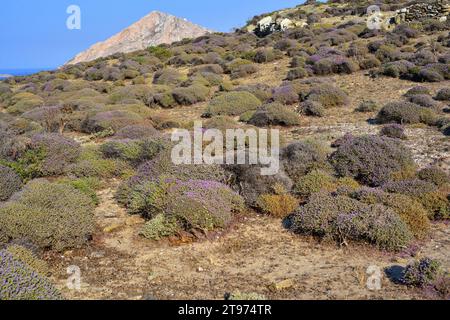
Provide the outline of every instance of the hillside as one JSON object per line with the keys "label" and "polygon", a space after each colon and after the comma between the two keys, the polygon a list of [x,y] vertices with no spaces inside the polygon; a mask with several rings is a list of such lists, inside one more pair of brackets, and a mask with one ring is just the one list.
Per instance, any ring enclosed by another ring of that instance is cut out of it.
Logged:
{"label": "hillside", "polygon": [[[20,260],[13,244],[32,252],[37,261],[29,269],[46,266],[39,279],[46,297],[76,299],[241,299],[448,299],[450,256],[450,138],[450,26],[445,2],[427,2],[425,14],[423,1],[377,1],[385,14],[382,29],[369,30],[365,13],[370,1],[332,1],[323,4],[310,1],[304,5],[256,16],[233,33],[209,33],[198,37],[64,66],[57,70],[0,81],[0,239],[1,255]],[[275,176],[261,176],[260,165],[175,165],[171,160],[171,134],[177,129],[193,129],[195,121],[202,121],[204,129],[279,129],[281,137],[280,170]],[[71,264],[79,267],[83,276],[80,291],[66,288],[67,269]],[[367,287],[374,269],[380,272],[381,290]]]}
{"label": "hillside", "polygon": [[78,54],[75,58],[68,62],[68,64],[75,64],[81,62],[91,61],[102,57],[106,57],[118,53],[126,53],[138,50],[142,50],[150,46],[154,46],[162,44],[168,44],[182,40],[186,38],[195,38],[211,31],[194,24],[186,20],[162,12],[154,11],[121,32],[102,42],[95,44],[87,50]]}

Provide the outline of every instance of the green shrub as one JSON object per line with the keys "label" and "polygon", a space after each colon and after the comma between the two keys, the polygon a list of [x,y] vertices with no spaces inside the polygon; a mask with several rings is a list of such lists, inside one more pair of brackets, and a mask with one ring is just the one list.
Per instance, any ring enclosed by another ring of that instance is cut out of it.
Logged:
{"label": "green shrub", "polygon": [[100,150],[105,158],[119,159],[131,162],[133,164],[138,164],[144,161],[149,160],[156,156],[162,149],[163,147],[160,141],[155,140],[151,139],[135,140],[130,140],[116,140],[110,141],[105,143],[100,146]]}
{"label": "green shrub", "polygon": [[320,170],[313,170],[306,175],[300,178],[295,182],[293,190],[296,193],[300,196],[305,197],[309,197],[313,194],[318,192],[325,191],[329,192],[336,191],[341,188],[345,188],[346,192],[356,190],[359,186],[358,182],[357,182],[351,178],[347,177],[337,179],[328,173],[324,171]]}
{"label": "green shrub", "polygon": [[14,244],[6,246],[6,251],[12,255],[16,259],[21,261],[21,262],[29,267],[39,274],[43,276],[47,276],[49,272],[49,268],[47,264],[44,260],[40,259],[30,250],[23,246]]}
{"label": "green shrub", "polygon": [[352,196],[361,201],[368,204],[382,204],[394,210],[406,224],[414,236],[419,239],[425,238],[429,233],[431,229],[431,225],[428,216],[428,212],[422,205],[422,204],[413,198],[406,195],[398,194],[389,194],[377,189],[372,189],[364,190],[364,189],[353,192]]}
{"label": "green shrub", "polygon": [[254,58],[253,56],[253,61],[257,63],[268,63],[273,61],[281,57],[283,55],[278,51],[274,50],[271,48],[259,48],[255,53]]}
{"label": "green shrub", "polygon": [[167,60],[173,56],[172,52],[168,49],[162,46],[152,46],[147,49],[150,54],[163,61]]}
{"label": "green shrub", "polygon": [[140,233],[143,236],[148,239],[155,240],[160,240],[163,238],[175,235],[182,230],[180,226],[175,219],[172,219],[163,214],[159,214],[147,222],[142,229]]}
{"label": "green shrub", "polygon": [[181,87],[174,89],[172,93],[175,100],[178,104],[183,105],[192,105],[201,102],[205,101],[208,97],[210,92],[209,88],[203,85],[196,84],[188,87]]}
{"label": "green shrub", "polygon": [[294,80],[298,79],[302,79],[308,76],[308,73],[304,68],[300,67],[296,67],[298,68],[291,69],[288,73],[286,79],[291,81]]}
{"label": "green shrub", "polygon": [[437,93],[435,99],[439,101],[449,101],[450,99],[450,88],[441,88]]}
{"label": "green shrub", "polygon": [[250,119],[249,123],[256,126],[267,126],[271,125],[292,126],[297,125],[300,123],[298,114],[294,112],[291,108],[275,102],[275,103],[266,104],[257,109],[256,111]]}
{"label": "green shrub", "polygon": [[354,240],[372,243],[383,249],[392,250],[398,250],[408,245],[412,239],[412,235],[407,226],[393,210],[381,205],[367,205],[363,203],[345,196],[333,196],[326,193],[317,193],[312,195],[308,203],[304,206],[299,208],[294,214],[292,220],[291,230],[298,233],[304,233],[326,238],[331,238],[344,243],[348,240]]}
{"label": "green shrub", "polygon": [[322,191],[332,191],[336,189],[335,183],[335,179],[329,174],[323,171],[318,170],[314,170],[297,180],[294,186],[294,192],[303,197],[308,197],[317,192]]}
{"label": "green shrub", "polygon": [[348,95],[342,90],[338,88],[331,85],[326,84],[322,84],[315,87],[311,90],[307,98],[309,100],[316,101],[321,103],[323,107],[327,108],[343,106],[348,103]]}
{"label": "green shrub", "polygon": [[408,97],[416,95],[430,95],[430,91],[427,87],[421,86],[416,86],[410,89],[405,93],[405,97]]}
{"label": "green shrub", "polygon": [[248,92],[228,92],[220,95],[211,100],[205,114],[209,116],[223,115],[234,116],[238,116],[248,111],[252,110],[256,110],[261,104],[260,100],[258,100],[255,96]]}
{"label": "green shrub", "polygon": [[230,77],[232,79],[236,79],[246,77],[257,72],[258,70],[258,68],[256,64],[242,64],[232,69],[232,71]]}
{"label": "green shrub", "polygon": [[32,93],[26,92],[21,92],[13,96],[9,104],[10,105],[7,109],[8,112],[14,114],[21,114],[35,108],[43,106],[44,102],[42,98]]}
{"label": "green shrub", "polygon": [[366,70],[380,67],[381,63],[376,57],[370,56],[369,57],[362,59],[359,63],[359,65],[362,70]]}
{"label": "green shrub", "polygon": [[186,80],[188,79],[178,71],[175,69],[167,68],[162,70],[157,71],[154,75],[153,82],[153,84],[166,85],[171,85],[175,86],[179,85]]}
{"label": "green shrub", "polygon": [[308,100],[301,103],[298,109],[298,112],[304,115],[309,116],[317,117],[321,117],[325,116],[325,109],[321,103],[316,101],[315,101]]}
{"label": "green shrub", "polygon": [[423,169],[418,172],[418,178],[425,181],[430,182],[434,184],[439,187],[441,187],[449,183],[450,183],[450,179],[448,175],[444,171],[437,167],[433,167],[431,166]]}
{"label": "green shrub", "polygon": [[420,123],[431,124],[434,120],[436,116],[434,112],[430,109],[419,106],[413,103],[400,101],[398,102],[393,102],[389,103],[382,108],[378,114],[377,117],[378,122],[383,123],[389,123],[393,122],[401,124],[415,124]]}
{"label": "green shrub", "polygon": [[91,178],[79,178],[75,179],[65,178],[58,180],[58,183],[62,183],[68,185],[69,185],[78,190],[84,194],[90,197],[93,203],[93,204],[98,205],[100,202],[96,192],[101,186],[101,184],[99,180],[95,178],[89,177]]}
{"label": "green shrub", "polygon": [[131,170],[128,164],[124,161],[117,159],[104,159],[101,152],[97,146],[85,146],[83,149],[79,158],[78,162],[68,167],[68,172],[79,178],[109,178],[118,177]]}
{"label": "green shrub", "polygon": [[115,132],[127,126],[132,125],[142,124],[144,120],[141,116],[133,112],[124,110],[115,110],[113,111],[99,112],[99,113],[89,116],[84,120],[82,124],[82,128],[83,132],[90,133],[94,133],[104,131],[108,129],[113,129]]}
{"label": "green shrub", "polygon": [[410,196],[420,202],[428,212],[430,219],[448,219],[450,216],[450,204],[446,194],[438,190],[436,185],[430,182],[417,179],[409,179],[407,180],[393,181],[383,184],[383,190],[393,193],[398,193]]}
{"label": "green shrub", "polygon": [[90,198],[74,188],[63,184],[53,184],[43,180],[37,180],[29,183],[15,200],[8,203],[0,208],[0,233],[8,239],[26,239],[41,248],[51,248],[60,251],[66,249],[79,247],[87,241],[94,228],[93,209],[93,204]]}
{"label": "green shrub", "polygon": [[362,102],[361,102],[359,106],[355,109],[356,112],[360,112],[364,113],[369,112],[374,112],[379,110],[379,107],[377,103],[371,100],[367,100]]}

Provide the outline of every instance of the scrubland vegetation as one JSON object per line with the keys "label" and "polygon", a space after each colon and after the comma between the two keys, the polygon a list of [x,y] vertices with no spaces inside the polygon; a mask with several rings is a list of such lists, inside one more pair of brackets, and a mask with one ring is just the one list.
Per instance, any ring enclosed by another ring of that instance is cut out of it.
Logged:
{"label": "scrubland vegetation", "polygon": [[[51,282],[52,270],[43,259],[54,265],[52,254],[63,255],[98,244],[105,231],[98,227],[98,211],[103,205],[98,193],[117,183],[113,201],[130,216],[142,219],[139,228],[133,229],[134,241],[141,246],[175,243],[194,242],[202,235],[239,232],[234,226],[250,215],[275,221],[299,243],[311,236],[316,243],[330,241],[337,249],[346,247],[352,256],[352,248],[360,246],[394,255],[416,246],[426,246],[437,224],[447,223],[450,217],[449,188],[449,167],[432,161],[417,161],[419,152],[427,160],[428,155],[411,147],[418,130],[434,133],[447,148],[441,158],[448,162],[450,83],[450,24],[427,20],[396,26],[392,31],[368,30],[365,23],[336,2],[296,8],[312,23],[305,27],[297,27],[262,38],[241,30],[231,33],[218,33],[127,54],[120,54],[29,76],[8,78],[0,83],[0,247],[0,299],[60,299],[64,297]],[[261,176],[259,166],[235,165],[174,165],[170,159],[170,128],[191,128],[193,121],[203,118],[206,128],[279,128],[283,136],[280,171],[275,176]],[[448,297],[449,277],[437,261],[424,259],[406,267],[403,284],[419,287],[432,286],[440,297]],[[394,79],[409,89],[404,92],[376,92],[377,102],[339,86],[339,78],[359,76],[382,82]],[[354,124],[374,127],[374,131],[324,136],[332,122],[349,122],[349,117],[355,117]],[[295,130],[308,128],[311,123],[318,127],[314,135],[294,136]],[[240,293],[233,298],[260,296]],[[386,0],[386,7],[397,5]]]}

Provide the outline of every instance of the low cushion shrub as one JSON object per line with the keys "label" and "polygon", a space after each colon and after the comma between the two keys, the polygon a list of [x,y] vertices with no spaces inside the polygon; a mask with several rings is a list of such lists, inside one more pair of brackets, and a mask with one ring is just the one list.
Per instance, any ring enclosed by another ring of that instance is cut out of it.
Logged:
{"label": "low cushion shrub", "polygon": [[244,92],[230,92],[224,93],[212,99],[209,104],[205,113],[206,115],[211,116],[221,115],[236,116],[243,114],[243,113],[251,110],[255,110],[261,105],[261,101],[252,94],[248,92],[242,91]]}
{"label": "low cushion shrub", "polygon": [[20,239],[26,239],[41,249],[54,249],[60,251],[67,249],[79,247],[87,242],[94,228],[92,199],[71,186],[55,183],[51,183],[44,180],[34,180],[26,185],[19,195],[0,208],[0,238],[9,240]]}
{"label": "low cushion shrub", "polygon": [[414,162],[409,151],[398,140],[385,137],[375,136],[360,136],[344,141],[332,155],[330,159],[336,170],[340,176],[348,176],[353,177],[364,184],[374,186],[378,186],[390,180],[393,174],[414,166]]}

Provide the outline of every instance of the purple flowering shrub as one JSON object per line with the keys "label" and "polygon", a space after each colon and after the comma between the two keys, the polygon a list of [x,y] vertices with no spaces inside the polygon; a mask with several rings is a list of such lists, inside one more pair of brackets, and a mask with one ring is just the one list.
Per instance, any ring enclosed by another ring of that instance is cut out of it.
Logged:
{"label": "purple flowering shrub", "polygon": [[344,243],[348,240],[362,241],[377,245],[380,248],[391,250],[398,250],[408,245],[412,239],[412,235],[407,226],[393,210],[380,204],[368,205],[345,196],[334,196],[323,192],[319,192],[311,196],[307,204],[297,209],[292,218],[291,230],[297,233],[314,235],[323,238],[333,239]]}
{"label": "purple flowering shrub", "polygon": [[21,239],[27,239],[32,243],[42,249],[50,248],[60,251],[67,249],[79,247],[86,243],[94,228],[93,212],[94,208],[91,198],[73,187],[65,184],[51,183],[44,180],[34,180],[26,185],[23,190],[11,199],[0,208],[0,239],[8,240]]}
{"label": "purple flowering shrub", "polygon": [[314,74],[319,75],[342,74],[350,74],[358,70],[358,65],[350,59],[346,57],[344,53],[336,49],[327,47],[320,47],[318,52],[308,58],[307,63],[311,65],[313,70]]}
{"label": "purple flowering shrub", "polygon": [[197,180],[202,180],[215,181],[223,183],[227,181],[228,177],[223,168],[218,165],[192,165],[186,164],[174,165],[171,159],[171,146],[169,142],[154,158],[141,164],[138,168],[137,173],[129,179],[122,182],[116,194],[116,198],[119,203],[127,207],[129,207],[132,192],[136,187],[147,183],[161,176],[171,176],[184,181],[192,179]]}
{"label": "purple flowering shrub", "polygon": [[414,166],[414,162],[409,151],[398,140],[385,137],[375,136],[360,136],[345,140],[331,156],[330,160],[339,175],[352,177],[364,184],[372,186],[378,186],[390,180],[393,174],[397,173],[410,168]]}
{"label": "purple flowering shrub", "polygon": [[320,144],[298,141],[290,144],[281,151],[281,155],[282,163],[287,174],[293,181],[296,181],[303,176],[316,169],[325,169],[328,167],[327,160],[327,154]]}
{"label": "purple flowering shrub", "polygon": [[275,102],[281,103],[287,105],[298,103],[300,98],[299,93],[296,87],[290,84],[286,83],[274,89],[273,88],[272,96],[272,100]]}
{"label": "purple flowering shrub", "polygon": [[127,208],[131,214],[139,214],[149,219],[142,233],[150,238],[156,239],[160,236],[169,235],[182,230],[188,231],[197,230],[210,230],[227,227],[233,219],[234,214],[240,212],[243,208],[243,199],[227,186],[219,182],[206,180],[180,180],[176,178],[165,176],[161,176],[158,180],[151,179],[133,186]]}
{"label": "purple flowering shrub", "polygon": [[150,125],[146,125],[142,124],[143,125],[130,125],[122,128],[115,133],[114,138],[119,140],[124,139],[133,139],[152,138],[159,137],[159,132],[154,127]]}
{"label": "purple flowering shrub", "polygon": [[31,150],[37,150],[42,152],[44,156],[41,162],[36,165],[38,165],[41,176],[46,176],[59,175],[65,172],[67,166],[76,161],[80,155],[81,151],[81,147],[78,143],[71,139],[58,134],[50,133],[52,134],[37,134],[31,137]]}
{"label": "purple flowering shrub", "polygon": [[439,103],[434,100],[433,99],[430,95],[422,94],[418,94],[416,95],[412,95],[407,98],[410,102],[418,105],[425,108],[438,109],[440,105]]}
{"label": "purple flowering shrub", "polygon": [[408,179],[410,180],[390,181],[382,185],[383,190],[387,192],[404,194],[412,196],[419,196],[423,194],[433,192],[437,190],[436,186],[432,183],[425,181],[417,179]]}
{"label": "purple flowering shrub", "polygon": [[13,194],[21,189],[22,185],[22,181],[19,175],[17,175],[15,171],[11,168],[0,165],[0,202],[8,200]]}
{"label": "purple flowering shrub", "polygon": [[5,250],[0,250],[0,300],[62,300],[62,296],[49,280],[32,269],[21,261],[15,258],[12,254]]}
{"label": "purple flowering shrub", "polygon": [[17,136],[13,133],[7,130],[4,130],[0,125],[0,159],[8,161],[12,161],[16,160],[26,151],[28,144],[28,139],[21,136]]}
{"label": "purple flowering shrub", "polygon": [[419,287],[424,287],[433,283],[436,279],[441,271],[441,263],[435,260],[428,258],[424,258],[410,264],[405,268],[403,276],[403,283],[407,285]]}

